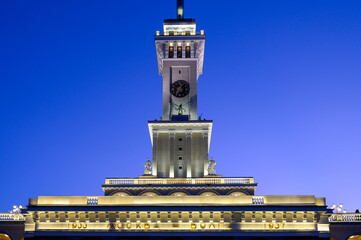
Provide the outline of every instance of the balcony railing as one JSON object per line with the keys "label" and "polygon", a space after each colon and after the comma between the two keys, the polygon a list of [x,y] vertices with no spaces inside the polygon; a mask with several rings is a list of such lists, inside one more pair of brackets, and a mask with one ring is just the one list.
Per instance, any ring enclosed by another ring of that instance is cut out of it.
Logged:
{"label": "balcony railing", "polygon": [[161,179],[151,178],[147,179],[135,178],[115,178],[113,179],[106,179],[105,184],[114,185],[146,185],[150,184],[163,185],[184,184],[189,185],[196,184],[249,184],[254,183],[253,178],[192,178],[167,178]]}
{"label": "balcony railing", "polygon": [[205,35],[203,30],[199,32],[182,31],[166,32],[164,32],[156,31],[156,36],[190,36],[201,35]]}
{"label": "balcony railing", "polygon": [[361,213],[335,213],[337,214],[332,214],[329,218],[329,222],[361,222]]}
{"label": "balcony railing", "polygon": [[18,213],[0,213],[0,221],[24,221],[25,219],[25,218],[22,214]]}

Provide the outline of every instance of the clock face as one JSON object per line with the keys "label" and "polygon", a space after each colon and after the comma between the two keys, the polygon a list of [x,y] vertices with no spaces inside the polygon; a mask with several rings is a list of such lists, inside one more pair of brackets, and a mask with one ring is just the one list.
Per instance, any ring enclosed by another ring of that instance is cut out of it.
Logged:
{"label": "clock face", "polygon": [[173,96],[180,98],[187,96],[189,94],[190,88],[189,83],[183,80],[178,80],[171,85],[171,89],[170,89]]}

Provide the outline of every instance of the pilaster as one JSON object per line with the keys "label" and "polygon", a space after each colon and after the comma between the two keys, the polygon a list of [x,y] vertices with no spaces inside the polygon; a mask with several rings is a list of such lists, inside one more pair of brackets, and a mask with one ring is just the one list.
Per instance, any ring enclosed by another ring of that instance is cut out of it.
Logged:
{"label": "pilaster", "polygon": [[153,160],[152,175],[157,176],[157,153],[158,137],[158,131],[157,129],[153,129],[152,133],[153,143]]}
{"label": "pilaster", "polygon": [[192,177],[191,169],[192,170],[191,164],[192,160],[191,158],[192,148],[191,149],[192,144],[191,140],[192,136],[192,130],[190,129],[186,129],[186,142],[187,146],[186,167],[187,177]]}
{"label": "pilaster", "polygon": [[209,131],[208,129],[204,129],[203,131],[204,145],[205,156],[204,163],[204,168],[203,172],[204,171],[203,175],[208,175],[208,170],[207,172],[208,166],[209,153],[208,149],[209,149],[208,143]]}
{"label": "pilaster", "polygon": [[170,161],[169,176],[170,178],[174,178],[175,166],[175,152],[174,154],[175,146],[174,147],[175,130],[173,129],[169,129],[170,145]]}

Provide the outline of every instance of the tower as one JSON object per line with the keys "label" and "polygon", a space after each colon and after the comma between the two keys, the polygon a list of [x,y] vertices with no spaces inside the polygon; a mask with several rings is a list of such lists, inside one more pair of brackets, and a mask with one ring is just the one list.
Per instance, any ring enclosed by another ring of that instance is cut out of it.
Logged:
{"label": "tower", "polygon": [[[159,48],[164,49],[158,56],[158,63],[163,76],[164,96],[169,98],[166,102],[170,107],[177,99],[181,105],[183,101],[193,101],[189,106],[189,112],[166,112],[167,118],[157,121],[148,121],[153,147],[153,176],[151,175],[150,160],[146,162],[144,175],[134,178],[107,178],[102,186],[105,196],[42,196],[30,199],[26,210],[18,215],[0,213],[0,222],[7,224],[9,219],[21,219],[25,229],[24,240],[89,240],[93,239],[104,240],[157,240],[161,239],[168,240],[213,240],[217,239],[238,240],[260,239],[279,240],[301,239],[310,240],[330,240],[328,217],[331,213],[327,207],[325,199],[307,195],[285,196],[258,196],[253,194],[257,186],[252,177],[224,177],[213,174],[215,161],[209,160],[209,171],[206,175],[208,151],[213,121],[198,120],[191,114],[196,108],[193,97],[197,95],[196,86],[200,67],[199,60],[204,58],[196,54],[183,58],[183,47],[189,43],[189,52],[200,50],[195,46],[203,41],[202,55],[204,47],[204,35],[195,33],[195,24],[192,19],[190,26],[194,31],[176,29],[189,29],[186,25],[190,22],[183,19],[183,1],[178,1],[177,16],[178,20],[165,20],[165,34],[158,33],[156,37],[157,53]],[[179,58],[168,59],[166,50],[170,48],[170,41],[176,46],[180,43],[180,51],[173,50],[174,54],[179,52]],[[356,220],[357,216],[346,216]],[[344,216],[333,216],[338,219]],[[11,238],[17,240],[21,237]]]}
{"label": "tower", "polygon": [[163,32],[157,31],[155,41],[159,73],[163,79],[163,112],[161,121],[149,121],[148,124],[153,147],[153,175],[160,177],[202,177],[206,175],[208,163],[208,157],[210,140],[212,125],[212,121],[207,121],[198,119],[197,110],[197,81],[203,70],[204,51],[205,43],[205,36],[203,31],[199,32],[196,31],[196,24],[194,19],[185,19],[183,1],[177,0],[177,19],[164,19]]}

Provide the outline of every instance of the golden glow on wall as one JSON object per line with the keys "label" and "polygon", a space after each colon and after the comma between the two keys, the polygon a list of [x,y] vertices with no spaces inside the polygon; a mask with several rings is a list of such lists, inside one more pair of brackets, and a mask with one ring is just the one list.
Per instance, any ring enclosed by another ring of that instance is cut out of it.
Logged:
{"label": "golden glow on wall", "polygon": [[[247,230],[268,231],[283,231],[287,230],[308,231],[314,231],[318,228],[316,223],[295,223],[275,222],[253,223],[243,223],[221,222],[186,222],[188,223],[180,222],[161,222],[156,222],[104,222],[90,223],[92,222],[54,223],[40,223],[37,227],[38,230],[63,230],[86,231],[90,230],[105,231],[155,231],[159,230],[176,231],[192,230],[197,231],[243,231]],[[361,239],[353,238],[351,240],[359,240]]]}
{"label": "golden glow on wall", "polygon": [[160,230],[173,231],[276,231],[329,231],[329,224],[318,220],[318,216],[322,215],[322,212],[286,211],[185,211],[122,211],[118,212],[108,211],[99,211],[93,210],[91,211],[41,212],[30,212],[29,218],[25,224],[25,231],[44,230],[85,231],[91,230],[102,231],[156,231]]}
{"label": "golden glow on wall", "polygon": [[313,196],[301,195],[303,196],[281,196],[283,195],[275,196],[241,196],[237,194],[224,196],[225,195],[216,195],[210,192],[203,196],[183,196],[181,199],[174,196],[158,196],[158,194],[154,192],[146,192],[139,196],[92,196],[39,196],[38,198],[30,199],[29,203],[33,206],[52,205],[62,206],[63,205],[69,206],[74,205],[88,205],[88,198],[97,199],[96,204],[98,206],[112,206],[157,205],[162,206],[165,204],[177,204],[197,206],[207,204],[220,206],[229,205],[255,205],[254,200],[255,197],[262,197],[262,204],[267,205],[286,205],[290,206],[294,205],[305,204],[317,206],[325,206],[325,198],[316,198]]}

